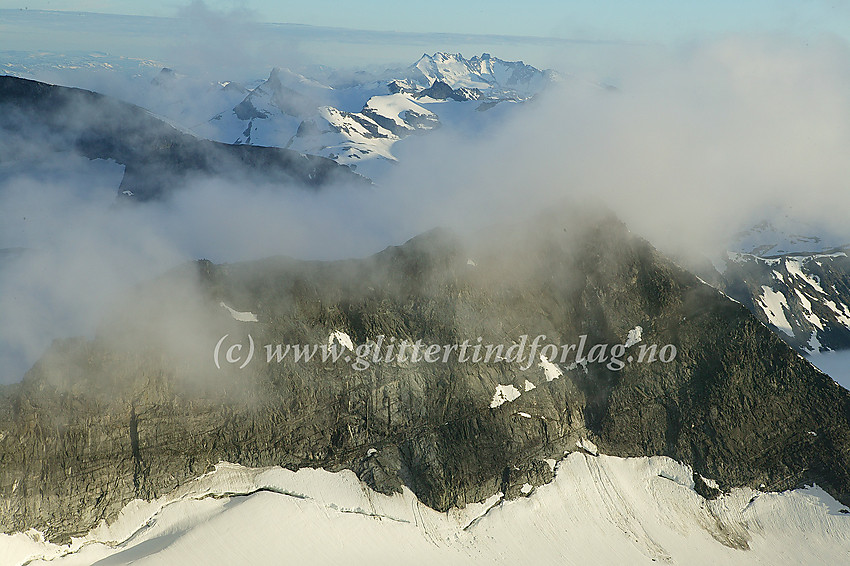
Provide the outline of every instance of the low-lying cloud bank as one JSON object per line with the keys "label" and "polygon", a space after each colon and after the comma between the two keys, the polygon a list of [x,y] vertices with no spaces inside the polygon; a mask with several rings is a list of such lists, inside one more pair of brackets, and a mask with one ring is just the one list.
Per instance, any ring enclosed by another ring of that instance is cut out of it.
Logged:
{"label": "low-lying cloud bank", "polygon": [[[469,234],[486,225],[521,219],[564,200],[592,198],[601,201],[660,249],[688,257],[723,249],[732,233],[766,217],[787,214],[839,234],[848,232],[847,184],[850,173],[850,47],[840,39],[825,39],[807,44],[782,37],[733,37],[639,59],[618,78],[616,91],[570,80],[511,113],[510,119],[471,132],[449,127],[409,142],[398,167],[374,187],[335,187],[316,193],[199,177],[164,201],[117,207],[114,196],[122,167],[66,155],[16,155],[17,162],[0,163],[0,249],[17,248],[0,256],[0,382],[18,381],[54,338],[93,333],[110,305],[131,293],[134,286],[198,257],[227,262],[284,254],[302,258],[331,259],[366,255],[439,225]],[[13,153],[0,139],[0,156]]]}

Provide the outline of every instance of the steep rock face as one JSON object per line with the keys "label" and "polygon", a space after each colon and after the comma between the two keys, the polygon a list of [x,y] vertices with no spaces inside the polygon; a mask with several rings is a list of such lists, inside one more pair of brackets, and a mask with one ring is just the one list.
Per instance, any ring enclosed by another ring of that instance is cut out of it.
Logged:
{"label": "steep rock face", "polygon": [[[251,466],[350,468],[379,491],[390,492],[405,484],[425,503],[439,510],[480,500],[499,491],[516,497],[525,482],[536,486],[552,478],[544,459],[592,445],[611,455],[665,455],[684,461],[725,487],[747,484],[780,490],[814,480],[845,503],[850,497],[850,396],[790,349],[746,310],[675,265],[611,218],[568,209],[526,225],[498,228],[476,242],[463,242],[444,232],[432,232],[363,260],[305,262],[283,258],[221,266],[199,261],[135,292],[92,342],[73,340],[57,343],[19,384],[0,391],[0,515],[4,531],[37,527],[56,540],[84,532],[135,497],[150,498],[167,492],[224,460]],[[605,364],[554,360],[555,371],[535,354],[533,360],[430,363],[385,358],[358,372],[351,362],[295,361],[293,355],[267,363],[265,344],[327,344],[336,332],[345,333],[356,347],[383,336],[432,344],[519,344],[521,335],[547,335],[543,343],[574,344],[585,334],[587,345],[637,343],[624,350],[623,361],[650,344],[675,345],[678,355],[667,363],[625,363],[620,372]],[[212,356],[217,340],[239,358],[248,350],[248,334],[256,354],[243,368]],[[512,388],[517,393],[498,403],[496,393]]]}
{"label": "steep rock face", "polygon": [[86,90],[56,86],[4,75],[0,80],[0,129],[6,139],[0,148],[10,156],[0,155],[0,160],[12,158],[26,146],[33,152],[43,152],[47,147],[59,151],[77,151],[90,158],[111,159],[126,166],[119,192],[139,200],[157,198],[181,186],[189,175],[216,175],[236,181],[251,180],[317,188],[335,182],[368,183],[367,179],[328,159],[277,148],[232,145],[199,139],[177,129],[141,108]]}

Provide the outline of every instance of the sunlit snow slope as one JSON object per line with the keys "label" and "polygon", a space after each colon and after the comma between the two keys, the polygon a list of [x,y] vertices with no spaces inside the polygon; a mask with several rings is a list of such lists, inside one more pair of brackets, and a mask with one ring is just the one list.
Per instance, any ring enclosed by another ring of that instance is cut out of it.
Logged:
{"label": "sunlit snow slope", "polygon": [[710,502],[693,491],[692,470],[664,457],[627,459],[572,453],[557,465],[555,482],[528,491],[528,497],[503,502],[498,495],[484,503],[442,514],[423,506],[409,490],[391,497],[375,493],[362,485],[353,473],[304,469],[294,472],[279,468],[256,470],[225,464],[175,493],[155,501],[131,503],[111,526],[103,525],[65,548],[40,541],[37,533],[0,536],[1,564],[136,564],[140,565],[203,564],[589,564],[845,564],[850,546],[850,516],[842,506],[816,487],[779,494],[765,494],[741,488]]}

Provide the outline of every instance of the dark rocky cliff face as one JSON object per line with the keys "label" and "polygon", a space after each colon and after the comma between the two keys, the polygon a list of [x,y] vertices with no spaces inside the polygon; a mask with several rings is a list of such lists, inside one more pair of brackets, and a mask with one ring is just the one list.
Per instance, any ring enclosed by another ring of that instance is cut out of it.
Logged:
{"label": "dark rocky cliff face", "polygon": [[[625,456],[664,455],[686,462],[724,487],[745,485],[780,490],[815,481],[845,503],[850,502],[850,395],[802,359],[749,312],[667,260],[614,219],[568,210],[523,226],[501,227],[472,244],[440,231],[429,233],[365,259],[323,263],[280,258],[235,265],[192,264],[134,292],[94,340],[59,341],[19,384],[0,389],[0,527],[6,531],[37,527],[57,541],[84,532],[136,497],[154,498],[201,474],[221,460],[256,466],[350,468],[379,491],[390,492],[406,484],[427,504],[440,510],[482,499],[500,490],[514,498],[524,482],[540,485],[552,476],[544,459],[577,449],[576,440],[589,437],[606,453]],[[676,345],[677,357],[669,363],[629,363],[619,372],[600,364],[559,364],[564,376],[547,382],[542,367],[513,362],[449,363],[378,362],[359,372],[346,363],[266,362],[263,344],[325,344],[333,331],[344,331],[358,344],[384,336],[436,344],[475,342],[510,345],[522,335],[546,334],[548,343],[570,344],[587,334],[587,344],[619,344],[638,324],[643,330],[641,344]],[[211,356],[217,339],[228,334],[228,342],[253,340],[258,353],[244,370],[226,364],[218,371]],[[491,409],[496,386],[513,385],[522,395]],[[256,323],[236,321],[219,303],[258,315]]]}
{"label": "dark rocky cliff face", "polygon": [[13,159],[27,153],[43,154],[47,151],[76,151],[90,158],[111,159],[125,166],[125,174],[119,189],[120,193],[141,200],[160,198],[185,184],[190,175],[216,176],[238,183],[262,182],[316,188],[334,183],[369,184],[367,179],[329,159],[301,154],[288,149],[224,144],[200,139],[179,130],[139,107],[86,90],[58,86],[7,76],[0,76],[0,131],[4,137],[0,146],[0,162]]}

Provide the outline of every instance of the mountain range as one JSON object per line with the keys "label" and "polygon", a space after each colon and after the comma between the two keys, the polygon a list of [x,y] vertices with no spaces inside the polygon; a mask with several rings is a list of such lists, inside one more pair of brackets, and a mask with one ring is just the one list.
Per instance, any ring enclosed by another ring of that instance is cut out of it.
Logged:
{"label": "mountain range", "polygon": [[[442,124],[440,114],[451,122],[476,119],[476,114],[503,105],[511,105],[528,101],[562,78],[551,70],[543,71],[519,61],[505,61],[487,54],[466,59],[462,55],[438,52],[432,55],[425,54],[413,65],[351,80],[320,82],[334,77],[311,78],[284,68],[274,68],[267,79],[250,88],[228,81],[211,85],[179,76],[165,68],[152,82],[155,88],[145,90],[146,107],[182,123],[203,137],[228,143],[284,147],[333,159],[373,178],[381,175],[398,157],[392,152],[395,144],[406,137],[438,128]],[[216,105],[220,105],[209,117],[201,115]],[[197,95],[187,98],[187,88]]]}

